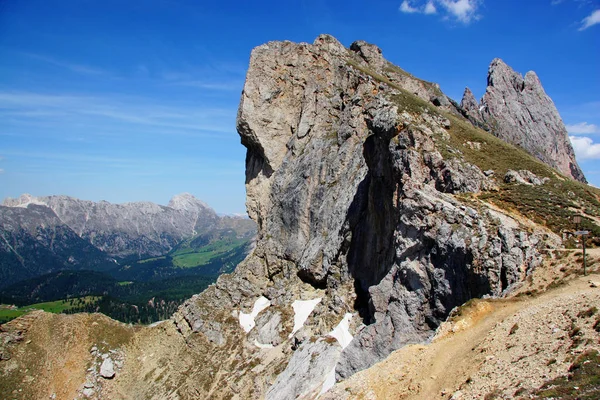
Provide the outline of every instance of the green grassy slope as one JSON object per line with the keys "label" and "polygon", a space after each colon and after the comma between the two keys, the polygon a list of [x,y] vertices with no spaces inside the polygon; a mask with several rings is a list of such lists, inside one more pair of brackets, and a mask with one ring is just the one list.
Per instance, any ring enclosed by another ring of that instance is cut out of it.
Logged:
{"label": "green grassy slope", "polygon": [[76,298],[31,304],[23,307],[13,308],[7,305],[0,305],[0,323],[3,323],[34,310],[41,310],[53,313],[60,313],[89,304],[95,303],[101,298],[97,296],[86,296],[84,297]]}

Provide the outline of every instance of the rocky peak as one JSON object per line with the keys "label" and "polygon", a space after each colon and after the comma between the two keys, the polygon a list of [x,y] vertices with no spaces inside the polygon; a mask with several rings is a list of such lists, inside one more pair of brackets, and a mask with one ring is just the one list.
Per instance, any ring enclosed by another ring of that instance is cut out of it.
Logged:
{"label": "rocky peak", "polygon": [[383,57],[382,50],[378,46],[368,43],[364,41],[360,40],[361,41],[356,41],[351,44],[350,49],[358,55],[368,64],[374,68],[377,72],[381,72],[385,66],[386,61]]}
{"label": "rocky peak", "polygon": [[460,105],[463,115],[467,118],[476,126],[481,127],[485,127],[482,119],[481,114],[480,106],[471,90],[467,87],[464,92]]}
{"label": "rocky peak", "polygon": [[460,104],[463,109],[469,111],[474,111],[479,109],[479,106],[477,101],[471,90],[467,87],[464,92],[462,100]]}
{"label": "rocky peak", "polygon": [[[422,81],[385,60],[379,48],[359,40],[347,51],[331,36],[321,36],[313,43],[270,42],[253,50],[238,113],[237,126],[243,144],[247,147],[246,164],[247,210],[258,225],[258,242],[254,251],[232,276],[221,278],[214,289],[187,303],[176,318],[184,319],[177,325],[205,328],[207,336],[223,338],[208,325],[214,314],[205,304],[217,304],[223,298],[243,316],[262,298],[272,307],[258,313],[254,329],[248,333],[248,342],[268,331],[272,343],[284,343],[290,323],[288,314],[296,302],[320,298],[313,314],[302,329],[290,333],[297,349],[293,354],[279,356],[287,367],[280,377],[290,375],[308,359],[314,369],[335,367],[333,374],[343,378],[369,366],[404,344],[426,340],[452,308],[474,296],[498,295],[516,285],[538,261],[537,251],[538,237],[525,233],[513,219],[488,208],[476,210],[461,203],[452,193],[485,191],[495,185],[475,166],[457,159],[443,160],[435,142],[447,136],[452,123],[436,109],[447,111],[455,107],[435,84]],[[354,339],[345,347],[331,350],[320,338],[340,323],[346,313],[354,314]],[[296,398],[310,388],[320,390],[324,375],[305,379],[298,387],[288,379],[277,379],[266,395],[286,393],[285,398]],[[257,377],[247,371],[244,378],[251,381]]]}
{"label": "rocky peak", "polygon": [[168,204],[168,207],[179,210],[211,210],[211,208],[205,203],[189,193],[182,193],[172,197]]}
{"label": "rocky peak", "polygon": [[2,205],[9,207],[27,207],[29,204],[46,205],[42,200],[27,193],[26,193],[16,198],[12,198],[8,197],[4,199]]}
{"label": "rocky peak", "polygon": [[473,99],[465,93],[463,112],[473,123],[479,126],[483,126],[496,136],[510,143],[521,147],[537,158],[565,175],[582,182],[586,182],[584,175],[576,161],[574,151],[570,142],[566,128],[553,102],[545,92],[537,75],[532,71],[528,72],[524,77],[517,73],[503,61],[497,58],[492,61],[488,70],[487,87],[486,91],[477,110],[474,107]]}

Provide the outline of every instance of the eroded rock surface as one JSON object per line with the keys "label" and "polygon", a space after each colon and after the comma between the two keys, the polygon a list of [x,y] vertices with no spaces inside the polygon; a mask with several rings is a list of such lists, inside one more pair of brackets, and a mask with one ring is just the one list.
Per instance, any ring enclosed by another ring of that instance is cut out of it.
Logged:
{"label": "eroded rock surface", "polygon": [[478,105],[471,91],[466,88],[461,105],[464,113],[474,124],[484,126],[495,135],[508,142],[521,147],[534,156],[567,176],[585,183],[586,179],[575,158],[575,154],[571,145],[566,128],[551,98],[546,94],[536,72],[530,71],[523,77],[500,59],[494,59],[489,67],[486,93]]}

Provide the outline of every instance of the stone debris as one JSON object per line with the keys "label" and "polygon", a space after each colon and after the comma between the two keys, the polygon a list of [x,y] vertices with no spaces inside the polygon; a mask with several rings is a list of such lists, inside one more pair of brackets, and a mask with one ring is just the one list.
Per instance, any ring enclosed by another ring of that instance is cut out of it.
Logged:
{"label": "stone debris", "polygon": [[114,364],[111,358],[105,358],[101,365],[100,370],[100,376],[106,379],[110,379],[114,378],[115,375]]}
{"label": "stone debris", "polygon": [[516,171],[512,170],[508,170],[504,178],[504,183],[514,183],[537,186],[542,185],[549,181],[548,177],[540,178],[538,177],[530,171],[526,170],[522,170]]}

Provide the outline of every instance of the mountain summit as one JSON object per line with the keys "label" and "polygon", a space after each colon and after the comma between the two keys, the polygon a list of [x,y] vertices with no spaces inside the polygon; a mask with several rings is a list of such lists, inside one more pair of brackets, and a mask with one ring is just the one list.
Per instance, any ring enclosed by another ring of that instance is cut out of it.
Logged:
{"label": "mountain summit", "polygon": [[551,98],[546,94],[536,73],[531,70],[523,77],[498,58],[492,61],[488,71],[487,88],[480,104],[477,104],[471,91],[467,87],[461,104],[468,117],[477,124],[483,122],[494,135],[510,143],[521,147],[540,160],[573,179],[586,183],[584,175],[578,164],[564,124]]}

